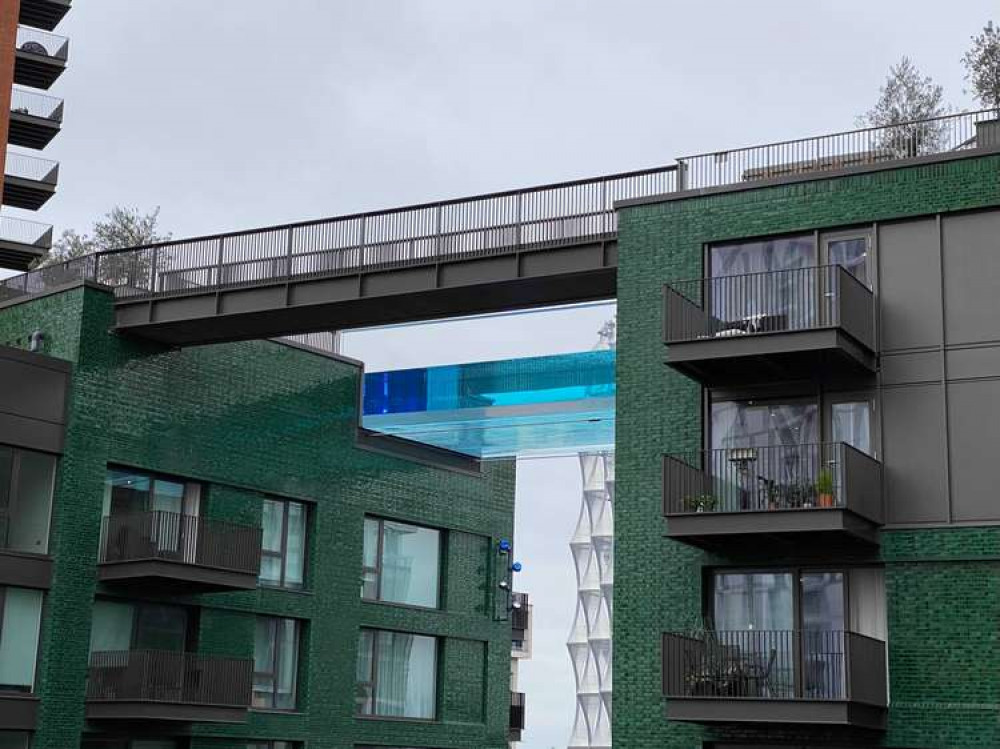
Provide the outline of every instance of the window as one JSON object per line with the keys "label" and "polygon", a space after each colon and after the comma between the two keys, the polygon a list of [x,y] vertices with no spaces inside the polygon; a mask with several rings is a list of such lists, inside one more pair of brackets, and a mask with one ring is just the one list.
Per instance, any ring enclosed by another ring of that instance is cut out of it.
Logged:
{"label": "window", "polygon": [[712,576],[710,614],[719,639],[728,645],[747,647],[768,654],[777,672],[771,688],[794,689],[796,664],[801,664],[807,694],[814,697],[837,696],[843,694],[845,667],[845,632],[854,632],[878,639],[885,638],[884,578],[881,569],[858,568],[847,571],[800,569],[765,571],[718,571]]}
{"label": "window", "polygon": [[252,742],[247,744],[247,749],[301,749],[302,744],[298,742],[284,741],[265,741],[261,742]]}
{"label": "window", "polygon": [[150,650],[180,652],[186,651],[193,638],[188,635],[194,626],[188,609],[180,606],[150,603],[137,603],[99,599],[94,602],[90,646],[91,653],[133,650]]}
{"label": "window", "polygon": [[101,549],[101,561],[117,561],[134,557],[140,551],[160,557],[175,555],[178,561],[193,562],[196,556],[197,544],[197,525],[184,519],[198,516],[200,511],[201,484],[124,468],[109,468],[106,475],[103,508],[106,526]]}
{"label": "window", "polygon": [[18,731],[0,731],[0,749],[28,749],[29,745],[29,733]]}
{"label": "window", "polygon": [[358,710],[361,715],[431,719],[435,717],[436,695],[437,640],[433,637],[387,631],[363,629],[360,633],[358,667]]}
{"label": "window", "polygon": [[41,591],[12,587],[0,588],[0,609],[2,613],[0,620],[0,690],[26,692],[33,691],[38,646],[43,596]]}
{"label": "window", "polygon": [[307,509],[304,504],[297,502],[266,499],[263,505],[262,559],[259,580],[262,584],[299,589],[304,585],[306,526]]}
{"label": "window", "polygon": [[293,619],[269,617],[257,617],[255,634],[253,707],[280,710],[293,710],[296,706],[297,673],[299,650],[300,622]]}
{"label": "window", "polygon": [[388,520],[366,517],[364,523],[363,568],[361,594],[363,599],[435,608],[439,605],[441,534],[436,530]]}
{"label": "window", "polygon": [[0,549],[18,552],[43,554],[47,553],[50,518],[56,466],[56,457],[48,454],[0,446]]}

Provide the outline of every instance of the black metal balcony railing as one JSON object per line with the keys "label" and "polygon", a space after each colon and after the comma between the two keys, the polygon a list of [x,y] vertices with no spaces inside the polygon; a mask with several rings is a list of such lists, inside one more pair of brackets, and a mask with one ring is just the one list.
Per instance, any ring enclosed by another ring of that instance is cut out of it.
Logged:
{"label": "black metal balcony railing", "polygon": [[281,280],[294,276],[346,274],[441,258],[487,256],[525,247],[614,236],[617,229],[616,201],[656,196],[681,190],[730,185],[763,178],[822,172],[858,165],[885,164],[918,155],[998,147],[1000,139],[990,124],[998,115],[993,109],[901,124],[680,158],[676,165],[576,181],[302,223],[109,251],[73,260],[0,282],[0,300],[40,293],[72,281],[89,280],[114,287],[116,296],[129,298]]}
{"label": "black metal balcony railing", "polygon": [[253,662],[249,659],[210,656],[194,653],[147,650],[127,650],[121,651],[93,652],[90,657],[86,700],[93,702],[141,702],[246,708],[250,706],[253,675]]}
{"label": "black metal balcony railing", "polygon": [[12,243],[47,249],[51,247],[53,229],[52,225],[0,215],[0,242]]}
{"label": "black metal balcony railing", "polygon": [[665,289],[665,340],[668,344],[704,339],[718,339],[743,336],[841,327],[863,345],[872,348],[874,340],[873,298],[871,290],[841,265],[828,265],[794,269],[687,280],[670,283]]}
{"label": "black metal balcony railing", "polygon": [[511,697],[509,721],[509,726],[510,730],[518,735],[525,729],[525,694],[520,692],[511,692]]}
{"label": "black metal balcony railing", "polygon": [[6,155],[5,170],[5,176],[56,185],[58,179],[58,162],[15,152],[8,151]]}
{"label": "black metal balcony railing", "polygon": [[528,616],[529,597],[527,593],[515,592],[512,595],[511,623],[512,629],[516,632],[520,632],[522,636],[528,625]]}
{"label": "black metal balcony railing", "polygon": [[10,109],[11,113],[28,115],[58,123],[62,123],[64,103],[61,98],[49,96],[25,89],[14,87],[11,93],[11,102]]}
{"label": "black metal balcony railing", "polygon": [[102,540],[100,562],[105,563],[118,563],[157,560],[230,571],[255,576],[259,574],[261,554],[261,529],[179,513],[155,511],[106,515],[102,522]]}
{"label": "black metal balcony railing", "polygon": [[664,464],[664,511],[666,515],[689,513],[732,513],[785,510],[848,508],[872,519],[881,517],[880,463],[846,443],[811,443],[762,447],[738,447],[706,450],[666,456]]}
{"label": "black metal balcony railing", "polygon": [[691,633],[665,633],[663,639],[663,683],[665,696],[728,699],[852,701],[885,707],[887,689],[885,643],[857,633],[840,631],[784,630],[741,630],[737,631],[706,631]]}
{"label": "black metal balcony railing", "polygon": [[39,30],[34,28],[23,26],[18,26],[16,37],[16,48],[20,51],[45,57],[49,57],[64,61],[68,59],[69,40],[64,37]]}
{"label": "black metal balcony railing", "polygon": [[904,159],[969,149],[985,145],[977,142],[979,124],[997,119],[997,110],[973,111],[880,127],[873,127],[815,137],[786,141],[751,147],[678,158],[678,181],[682,189],[700,189],[745,183],[749,181],[809,174],[858,166],[883,164]]}

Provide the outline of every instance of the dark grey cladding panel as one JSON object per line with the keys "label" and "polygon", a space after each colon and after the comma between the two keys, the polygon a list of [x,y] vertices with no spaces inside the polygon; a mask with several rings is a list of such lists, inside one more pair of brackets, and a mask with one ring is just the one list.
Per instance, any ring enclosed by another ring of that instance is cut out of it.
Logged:
{"label": "dark grey cladding panel", "polygon": [[1000,446],[1000,378],[950,383],[948,389],[952,499],[953,520],[958,521],[1000,520],[1000,500],[997,493],[998,453]]}
{"label": "dark grey cladding panel", "polygon": [[937,223],[934,218],[916,221],[883,225],[878,230],[879,292],[881,304],[881,338],[883,351],[941,344],[942,314],[941,295],[940,260]]}
{"label": "dark grey cladding panel", "polygon": [[[946,325],[947,343],[954,344],[1000,341],[1000,234],[1000,210],[947,216],[942,219],[942,231],[944,266]],[[989,374],[998,374],[995,369]]]}
{"label": "dark grey cladding panel", "polygon": [[882,384],[886,386],[935,382],[940,382],[942,375],[942,354],[940,350],[930,351],[884,354],[881,360],[881,370]]}
{"label": "dark grey cladding panel", "polygon": [[70,377],[70,365],[64,361],[5,347],[0,347],[0,443],[53,452],[61,452],[65,428],[67,396]]}
{"label": "dark grey cladding panel", "polygon": [[889,523],[946,522],[948,518],[948,489],[946,479],[943,392],[940,383],[887,389],[882,391],[883,427],[883,478],[887,499],[887,519]]}

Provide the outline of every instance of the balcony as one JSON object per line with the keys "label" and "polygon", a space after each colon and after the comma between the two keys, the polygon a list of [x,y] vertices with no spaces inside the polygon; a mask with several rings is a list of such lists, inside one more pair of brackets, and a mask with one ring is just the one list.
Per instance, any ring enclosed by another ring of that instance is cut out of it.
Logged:
{"label": "balcony", "polygon": [[706,631],[691,633],[665,633],[663,637],[663,687],[667,702],[667,717],[671,720],[704,723],[734,723],[757,724],[792,723],[884,729],[887,700],[887,676],[885,642],[847,631],[752,630],[748,631]]}
{"label": "balcony", "polygon": [[680,281],[664,287],[664,340],[667,345],[667,365],[708,386],[737,385],[795,379],[827,380],[846,376],[869,375],[875,371],[874,334],[874,304],[872,291],[841,266],[834,265]]}
{"label": "balcony", "polygon": [[509,740],[515,742],[520,741],[525,727],[525,694],[520,692],[510,692],[511,697],[509,719]]}
{"label": "balcony", "polygon": [[70,0],[21,0],[19,20],[21,24],[51,31],[59,24],[70,8]]}
{"label": "balcony", "polygon": [[69,39],[25,26],[19,26],[17,30],[14,75],[14,83],[34,88],[49,89],[65,70],[68,57]]}
{"label": "balcony", "polygon": [[244,722],[251,702],[253,663],[251,659],[226,658],[183,652],[143,650],[92,652],[88,673],[86,700],[86,717],[91,720],[206,722],[232,723]]}
{"label": "balcony", "polygon": [[44,224],[0,215],[0,267],[26,271],[34,261],[44,258],[52,244],[52,225]]}
{"label": "balcony", "polygon": [[750,550],[769,544],[803,547],[819,544],[878,545],[878,528],[883,524],[881,463],[843,442],[779,446],[718,449],[664,456],[663,495],[668,537],[707,549]]}
{"label": "balcony", "polygon": [[244,589],[256,589],[260,566],[261,550],[261,529],[172,512],[147,511],[109,515],[103,519],[100,562],[98,576],[102,582],[148,586],[153,585],[166,590],[202,591]]}
{"label": "balcony", "polygon": [[8,151],[6,157],[2,199],[3,205],[30,210],[39,210],[55,192],[58,179],[59,166],[57,162]]}
{"label": "balcony", "polygon": [[13,145],[36,149],[44,149],[60,131],[63,115],[63,99],[48,96],[24,89],[14,88],[12,92],[8,138],[8,142]]}

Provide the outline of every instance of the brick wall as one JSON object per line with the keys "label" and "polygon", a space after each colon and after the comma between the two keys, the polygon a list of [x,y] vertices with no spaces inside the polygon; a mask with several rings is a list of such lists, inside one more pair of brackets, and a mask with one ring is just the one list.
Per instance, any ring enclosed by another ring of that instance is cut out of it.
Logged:
{"label": "brick wall", "polygon": [[[665,720],[661,686],[660,635],[664,630],[688,628],[701,621],[701,568],[712,560],[699,551],[664,538],[665,522],[661,516],[662,454],[700,448],[702,432],[700,388],[665,366],[662,338],[662,285],[668,281],[702,276],[702,247],[707,242],[805,230],[819,229],[1000,204],[1000,156],[986,157],[631,207],[620,211],[618,288],[615,663],[614,732],[616,749],[694,749],[710,738],[763,739],[764,731],[713,731]],[[1000,656],[998,652],[1000,528],[884,532],[892,703],[887,734],[878,736],[814,730],[766,732],[770,740],[785,738],[820,746],[836,740],[842,745],[950,749],[1000,746],[997,724],[1000,701]]]}
{"label": "brick wall", "polygon": [[[161,599],[200,606],[200,651],[251,658],[255,613],[295,617],[305,621],[299,714],[252,712],[246,726],[195,725],[193,748],[242,746],[247,738],[308,740],[310,749],[349,749],[357,743],[422,745],[451,749],[506,747],[510,638],[509,622],[496,622],[486,602],[494,587],[490,577],[494,541],[512,534],[514,481],[513,463],[486,463],[482,475],[443,470],[355,447],[359,369],[349,364],[272,342],[249,342],[178,350],[118,337],[112,331],[112,299],[106,291],[81,287],[0,310],[0,341],[16,342],[38,327],[46,333],[47,353],[75,361],[65,456],[60,466],[53,521],[54,582],[46,604],[39,675],[41,723],[35,737],[34,749],[77,747],[83,727],[84,691],[92,600],[96,594],[119,595],[112,588],[99,589],[95,581],[105,465],[120,463],[205,482],[204,515],[258,523],[264,494],[312,501],[307,593],[269,589]],[[360,626],[389,628],[442,636],[438,720],[431,723],[361,719],[354,717],[356,653]],[[447,529],[445,608],[431,612],[359,601],[363,517],[367,512]]]}

